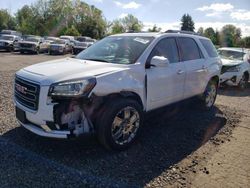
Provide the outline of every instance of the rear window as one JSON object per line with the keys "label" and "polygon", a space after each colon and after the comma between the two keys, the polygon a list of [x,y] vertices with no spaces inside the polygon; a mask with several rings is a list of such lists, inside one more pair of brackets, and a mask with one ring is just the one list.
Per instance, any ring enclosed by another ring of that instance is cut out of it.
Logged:
{"label": "rear window", "polygon": [[210,57],[218,57],[218,55],[217,51],[214,46],[212,42],[209,40],[204,39],[200,39],[200,41],[205,49],[209,56]]}
{"label": "rear window", "polygon": [[201,55],[200,51],[196,43],[192,38],[180,37],[179,40],[179,44],[181,48],[182,56],[183,61],[187,61],[199,59],[203,58],[201,56]]}

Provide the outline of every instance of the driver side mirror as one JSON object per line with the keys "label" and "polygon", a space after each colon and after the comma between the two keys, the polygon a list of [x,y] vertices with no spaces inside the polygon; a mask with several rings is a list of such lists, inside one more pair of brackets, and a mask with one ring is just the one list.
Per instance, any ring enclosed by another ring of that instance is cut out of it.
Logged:
{"label": "driver side mirror", "polygon": [[166,58],[162,56],[155,56],[151,59],[150,66],[161,67],[167,67],[169,65],[169,61],[168,58]]}

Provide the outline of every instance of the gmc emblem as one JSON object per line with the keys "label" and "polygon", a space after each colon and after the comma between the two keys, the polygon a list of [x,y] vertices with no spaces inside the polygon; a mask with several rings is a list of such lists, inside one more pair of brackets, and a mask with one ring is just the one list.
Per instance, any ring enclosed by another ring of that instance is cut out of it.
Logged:
{"label": "gmc emblem", "polygon": [[21,85],[16,83],[15,86],[16,90],[23,94],[24,94],[28,93],[26,92],[27,88],[23,86],[21,86]]}

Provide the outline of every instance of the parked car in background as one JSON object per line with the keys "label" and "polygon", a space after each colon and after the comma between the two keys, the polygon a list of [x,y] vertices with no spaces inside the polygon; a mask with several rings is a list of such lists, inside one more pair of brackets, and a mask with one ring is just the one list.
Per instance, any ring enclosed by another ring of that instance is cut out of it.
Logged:
{"label": "parked car in background", "polygon": [[106,37],[83,51],[74,58],[68,58],[55,60],[30,66],[22,69],[15,74],[15,94],[14,98],[18,122],[24,127],[37,135],[54,138],[71,138],[90,133],[96,133],[99,140],[106,148],[116,150],[124,150],[134,143],[143,125],[144,119],[148,112],[193,97],[197,97],[201,108],[207,110],[212,108],[216,99],[221,67],[221,63],[216,50],[210,40],[204,37],[192,34],[184,34],[180,31],[177,33],[128,33]]}
{"label": "parked car in background", "polygon": [[86,41],[86,39],[90,39],[90,37],[86,37],[82,36],[80,37],[76,37],[75,42],[74,40],[74,45],[72,47],[72,52],[73,54],[77,54],[84,50],[88,47],[89,47],[89,45]]}
{"label": "parked car in background", "polygon": [[59,40],[59,38],[57,37],[49,37],[51,36],[44,38],[46,42],[50,43],[49,44],[57,40]]}
{"label": "parked car in background", "polygon": [[14,51],[18,50],[18,48],[17,43],[22,40],[21,39],[19,36],[13,35],[4,35],[6,34],[0,36],[0,49],[2,49],[11,52],[9,51]]}
{"label": "parked car in background", "polygon": [[21,33],[14,30],[3,30],[0,32],[0,36],[3,35],[13,35],[21,37],[23,35]]}
{"label": "parked car in background", "polygon": [[93,45],[96,41],[96,39],[89,38],[91,39],[87,39],[86,41],[89,45],[89,46]]}
{"label": "parked car in background", "polygon": [[249,79],[250,71],[250,51],[249,49],[239,48],[220,48],[219,47],[218,52],[221,58],[223,66],[221,72],[220,81],[222,85],[225,84],[229,86],[237,86],[241,89],[245,89],[247,87]]}
{"label": "parked car in background", "polygon": [[69,45],[71,45],[71,47],[74,45],[75,37],[73,36],[62,35],[61,37],[60,35],[60,39],[68,40],[69,41]]}
{"label": "parked car in background", "polygon": [[22,41],[19,42],[19,47],[20,53],[30,52],[40,54],[38,53],[44,52],[48,52],[48,49],[49,43],[45,42],[43,38],[42,37],[34,36],[36,37],[31,36],[33,37],[28,37]]}
{"label": "parked car in background", "polygon": [[49,52],[50,55],[55,54],[65,54],[69,52],[71,53],[72,52],[72,48],[70,44],[69,40],[62,39],[58,39],[50,43],[48,52]]}
{"label": "parked car in background", "polygon": [[35,35],[23,35],[21,36],[22,40],[26,40],[27,38],[34,37],[39,37]]}
{"label": "parked car in background", "polygon": [[73,54],[77,54],[84,50],[93,44],[95,44],[93,43],[97,40],[93,39],[89,38],[91,37],[80,36],[82,37],[77,37],[72,48],[73,48],[72,51]]}

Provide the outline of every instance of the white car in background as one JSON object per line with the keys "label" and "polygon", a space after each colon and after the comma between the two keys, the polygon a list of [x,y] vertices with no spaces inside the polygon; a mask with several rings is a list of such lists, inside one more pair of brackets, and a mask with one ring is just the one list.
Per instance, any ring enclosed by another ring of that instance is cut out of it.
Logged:
{"label": "white car in background", "polygon": [[245,89],[247,87],[250,73],[250,51],[249,49],[239,48],[232,48],[226,47],[228,48],[219,48],[218,51],[222,61],[222,69],[220,78],[220,82],[223,86],[223,84],[230,86],[237,86],[241,89]]}

